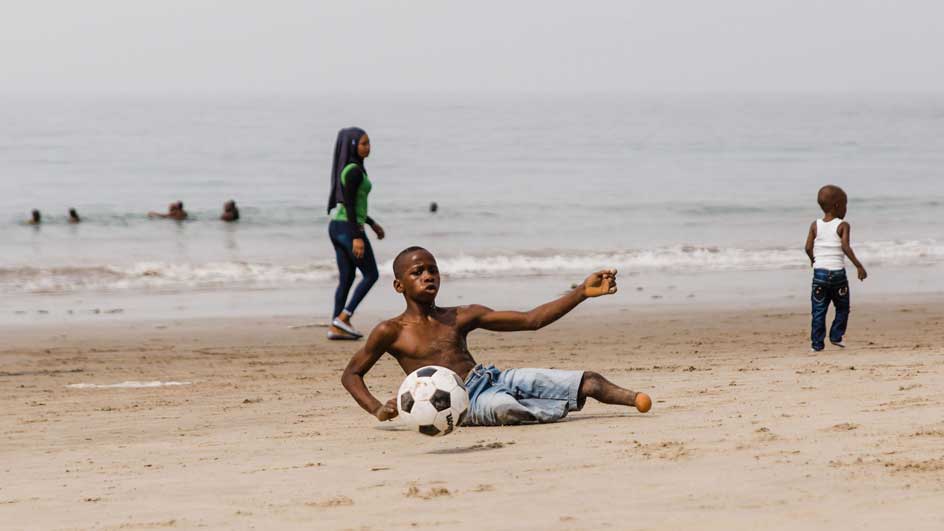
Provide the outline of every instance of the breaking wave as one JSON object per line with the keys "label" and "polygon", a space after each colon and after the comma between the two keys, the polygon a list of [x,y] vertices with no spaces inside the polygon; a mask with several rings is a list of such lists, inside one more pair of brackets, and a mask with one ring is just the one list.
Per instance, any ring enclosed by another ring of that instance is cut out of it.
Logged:
{"label": "breaking wave", "polygon": [[[199,264],[152,262],[139,262],[127,266],[59,267],[47,268],[25,267],[0,268],[0,293],[53,293],[92,290],[118,291],[123,290],[176,290],[230,288],[278,288],[301,284],[331,283],[336,279],[337,269],[333,260],[321,260],[303,264],[284,264],[233,262],[211,262]],[[673,246],[660,248],[601,253],[571,251],[513,254],[439,256],[439,266],[444,275],[452,278],[545,276],[559,274],[583,273],[602,267],[613,267],[625,272],[661,271],[686,273],[790,269],[807,267],[807,258],[801,248],[726,248],[706,246]],[[874,242],[856,245],[857,253],[867,265],[919,266],[940,263],[944,258],[944,245],[931,241],[910,241],[906,242]],[[391,264],[387,262],[380,265],[381,275],[390,276]]]}

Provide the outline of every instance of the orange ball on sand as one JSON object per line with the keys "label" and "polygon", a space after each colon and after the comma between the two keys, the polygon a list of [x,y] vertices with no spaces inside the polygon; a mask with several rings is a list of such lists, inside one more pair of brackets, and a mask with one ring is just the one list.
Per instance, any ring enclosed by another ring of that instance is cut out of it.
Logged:
{"label": "orange ball on sand", "polygon": [[639,412],[643,413],[647,412],[651,409],[652,403],[651,398],[645,393],[640,392],[636,394],[634,400],[635,406]]}

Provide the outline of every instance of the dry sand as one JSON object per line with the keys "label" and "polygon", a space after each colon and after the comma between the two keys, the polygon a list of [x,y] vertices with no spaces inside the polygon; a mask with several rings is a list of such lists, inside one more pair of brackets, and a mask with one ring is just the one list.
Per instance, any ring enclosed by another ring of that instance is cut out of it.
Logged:
{"label": "dry sand", "polygon": [[[470,343],[479,360],[503,366],[546,366],[599,371],[620,384],[651,393],[655,403],[649,415],[594,403],[557,425],[463,429],[445,438],[429,439],[392,423],[380,424],[361,411],[340,386],[339,375],[355,344],[324,341],[324,328],[287,329],[298,319],[214,320],[0,327],[0,528],[7,529],[587,529],[943,529],[944,518],[944,301],[928,301],[913,305],[858,305],[854,310],[848,349],[809,353],[806,308],[659,312],[583,307],[545,331],[513,334],[474,333]],[[384,358],[367,380],[378,396],[392,396],[402,376],[392,359]],[[139,389],[74,389],[68,383],[114,384],[127,381],[179,381],[190,385]]]}

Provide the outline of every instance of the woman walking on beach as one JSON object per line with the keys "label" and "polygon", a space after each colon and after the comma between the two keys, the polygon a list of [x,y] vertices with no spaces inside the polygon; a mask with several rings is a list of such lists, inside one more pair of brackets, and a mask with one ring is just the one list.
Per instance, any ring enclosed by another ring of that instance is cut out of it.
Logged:
{"label": "woman walking on beach", "polygon": [[[372,187],[363,162],[369,156],[371,147],[367,133],[360,128],[352,127],[339,131],[336,143],[331,176],[331,186],[328,203],[328,214],[335,210],[329,225],[329,235],[335,250],[339,274],[339,282],[335,295],[332,324],[328,334],[328,339],[357,339],[363,336],[351,325],[351,316],[378,278],[379,274],[371,245],[364,230],[365,223],[371,227],[379,239],[383,239],[385,235],[383,228],[368,216],[368,196]],[[348,302],[348,295],[354,282],[357,268],[364,275]]]}

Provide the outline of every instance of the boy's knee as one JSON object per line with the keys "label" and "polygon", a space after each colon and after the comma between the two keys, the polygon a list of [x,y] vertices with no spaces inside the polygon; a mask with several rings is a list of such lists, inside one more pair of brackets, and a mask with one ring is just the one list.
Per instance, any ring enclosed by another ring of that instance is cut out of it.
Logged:
{"label": "boy's knee", "polygon": [[591,371],[585,371],[580,385],[580,394],[584,396],[592,396],[601,390],[602,382],[604,381],[601,374]]}
{"label": "boy's knee", "polygon": [[507,425],[518,424],[526,422],[533,422],[537,420],[529,411],[511,405],[497,406],[495,412],[496,421],[501,425]]}

